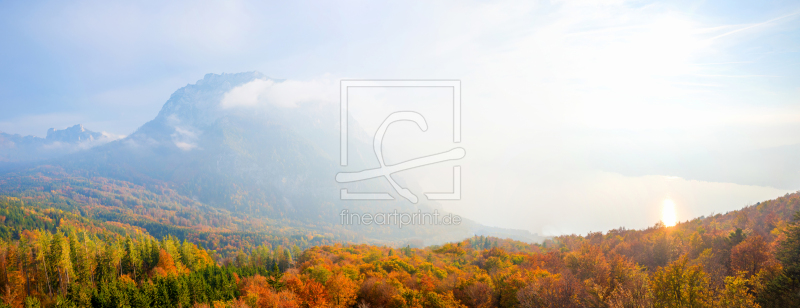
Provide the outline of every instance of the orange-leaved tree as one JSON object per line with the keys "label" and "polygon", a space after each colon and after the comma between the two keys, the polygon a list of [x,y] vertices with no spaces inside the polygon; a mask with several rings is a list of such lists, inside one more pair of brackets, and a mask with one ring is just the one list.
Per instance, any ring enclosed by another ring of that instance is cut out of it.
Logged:
{"label": "orange-leaved tree", "polygon": [[711,293],[708,287],[708,280],[700,265],[689,266],[687,257],[683,256],[666,266],[658,269],[652,276],[651,285],[653,292],[653,306],[658,308],[662,307],[669,308],[693,308],[708,307],[712,304],[711,299]]}

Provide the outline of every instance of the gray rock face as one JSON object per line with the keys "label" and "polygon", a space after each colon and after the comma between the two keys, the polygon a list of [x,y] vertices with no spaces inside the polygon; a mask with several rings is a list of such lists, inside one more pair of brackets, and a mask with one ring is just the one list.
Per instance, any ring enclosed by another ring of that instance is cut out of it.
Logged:
{"label": "gray rock face", "polygon": [[[418,208],[402,199],[375,204],[369,203],[347,203],[339,200],[340,188],[334,179],[339,169],[339,102],[305,102],[289,107],[263,99],[253,105],[226,107],[221,103],[231,90],[257,80],[277,84],[284,81],[269,78],[258,72],[233,74],[211,74],[174,92],[156,117],[143,125],[128,137],[64,159],[63,163],[77,170],[93,170],[101,176],[135,182],[152,179],[171,184],[180,193],[214,207],[275,219],[286,219],[311,224],[335,225],[339,220],[339,211],[343,208],[365,212],[379,208],[412,212]],[[353,143],[351,150],[354,154],[349,167],[356,168],[378,164],[369,144]],[[391,191],[389,183],[371,183],[359,184],[360,191]]]}
{"label": "gray rock face", "polygon": [[321,211],[329,218],[337,218],[329,201],[338,199],[339,190],[333,178],[337,170],[338,148],[338,104],[311,103],[295,107],[279,107],[268,101],[244,108],[222,108],[221,103],[226,94],[235,88],[256,80],[278,83],[283,81],[269,78],[258,72],[232,74],[207,74],[203,79],[175,91],[154,119],[146,123],[125,139],[97,148],[73,161],[79,169],[90,168],[110,177],[132,180],[131,175],[140,175],[175,184],[184,195],[196,197],[199,201],[217,207],[238,211],[245,207],[265,212],[279,213],[295,219],[318,218]]}
{"label": "gray rock face", "polygon": [[[269,78],[257,71],[233,74],[208,74],[202,79],[179,89],[172,94],[156,117],[125,138],[108,143],[105,134],[88,131],[80,125],[61,130],[50,129],[46,138],[0,134],[0,159],[22,159],[34,157],[52,157],[88,149],[50,162],[70,170],[144,185],[151,182],[166,183],[183,195],[210,206],[269,221],[278,225],[293,225],[330,230],[334,228],[352,229],[365,236],[380,240],[423,239],[426,244],[458,240],[476,234],[491,234],[495,231],[468,221],[451,228],[431,227],[407,228],[339,225],[341,209],[364,213],[401,211],[408,212],[442,210],[438,204],[423,202],[412,204],[403,199],[369,202],[344,201],[339,199],[340,185],[333,180],[341,168],[338,163],[339,147],[339,102],[303,102],[289,107],[260,98],[255,104],[223,106],[222,102],[231,90],[254,81],[276,84],[284,81]],[[379,166],[370,144],[355,139],[349,148],[351,156],[348,168],[352,171]],[[358,191],[393,191],[388,182],[375,181],[356,185]],[[416,183],[397,176],[402,185],[413,189]],[[351,124],[351,132],[358,133],[357,124]]]}

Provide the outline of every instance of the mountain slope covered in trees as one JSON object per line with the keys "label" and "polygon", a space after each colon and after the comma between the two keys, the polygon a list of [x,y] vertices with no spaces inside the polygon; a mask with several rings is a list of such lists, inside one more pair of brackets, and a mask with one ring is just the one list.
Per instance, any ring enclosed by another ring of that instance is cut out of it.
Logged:
{"label": "mountain slope covered in trees", "polygon": [[669,228],[660,223],[645,230],[616,229],[605,233],[561,236],[538,245],[491,237],[476,236],[459,242],[421,248],[344,244],[314,246],[303,251],[296,245],[286,246],[267,242],[224,254],[170,235],[157,239],[140,227],[86,217],[79,211],[70,212],[11,197],[0,197],[0,220],[3,224],[0,246],[0,287],[3,305],[11,307],[396,307],[797,307],[800,301],[800,192],[727,213],[698,218]]}
{"label": "mountain slope covered in trees", "polygon": [[[440,228],[425,226],[414,228],[385,228],[370,226],[341,226],[339,213],[345,209],[354,212],[407,212],[443,210],[440,205],[432,202],[409,203],[401,198],[376,202],[339,200],[341,188],[334,178],[339,169],[339,107],[329,102],[306,102],[289,108],[268,100],[259,101],[253,106],[229,106],[224,103],[228,94],[253,84],[280,84],[281,80],[271,79],[257,72],[230,74],[211,74],[173,92],[156,117],[125,138],[49,160],[15,166],[4,166],[0,172],[0,193],[19,198],[59,204],[97,219],[122,222],[144,228],[159,238],[169,233],[180,238],[198,238],[216,249],[234,249],[248,242],[240,239],[246,237],[254,243],[277,240],[276,236],[300,241],[302,247],[339,242],[350,242],[428,245],[460,240],[475,234],[503,234],[532,242],[544,239],[526,231],[488,228],[466,218],[458,228]],[[354,138],[349,168],[356,170],[378,164],[371,146]],[[388,183],[379,179],[359,186],[364,191],[394,191]],[[413,181],[402,181],[402,174],[395,174],[399,181],[411,189],[417,184]],[[354,121],[350,131],[360,132]]]}

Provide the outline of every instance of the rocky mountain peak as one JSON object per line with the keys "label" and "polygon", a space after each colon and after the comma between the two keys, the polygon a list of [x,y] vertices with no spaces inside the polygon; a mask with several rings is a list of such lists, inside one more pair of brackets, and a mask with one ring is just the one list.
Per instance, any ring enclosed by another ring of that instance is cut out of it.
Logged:
{"label": "rocky mountain peak", "polygon": [[58,130],[54,128],[48,129],[46,137],[42,138],[30,135],[28,136],[22,136],[18,134],[13,134],[0,133],[0,162],[21,162],[43,160],[58,157],[68,153],[72,153],[90,148],[110,142],[120,138],[122,136],[116,136],[99,132],[94,132],[84,128],[80,123],[73,126]]}
{"label": "rocky mountain peak", "polygon": [[172,118],[172,121],[178,120],[185,123],[188,122],[197,125],[205,125],[211,123],[219,117],[222,111],[220,107],[220,102],[226,93],[237,87],[258,79],[271,79],[259,72],[254,71],[241,73],[206,74],[203,79],[198,80],[195,84],[189,84],[175,91],[164,105],[158,115],[157,119],[160,118],[166,120]]}
{"label": "rocky mountain peak", "polygon": [[61,130],[57,130],[53,128],[48,129],[46,138],[45,139],[49,142],[64,142],[71,143],[96,140],[100,138],[104,135],[102,133],[90,131],[84,128],[80,123],[71,127],[66,128]]}

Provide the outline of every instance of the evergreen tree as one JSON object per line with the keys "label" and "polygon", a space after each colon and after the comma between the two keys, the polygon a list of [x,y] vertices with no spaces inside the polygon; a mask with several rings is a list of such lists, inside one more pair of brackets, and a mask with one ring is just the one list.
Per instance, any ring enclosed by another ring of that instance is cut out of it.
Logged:
{"label": "evergreen tree", "polygon": [[129,236],[126,236],[124,244],[124,255],[122,260],[123,272],[125,274],[130,274],[134,279],[138,279],[137,269],[140,269],[138,273],[141,273],[141,267],[142,261],[139,252],[134,243]]}
{"label": "evergreen tree", "polygon": [[292,250],[292,256],[295,258],[299,258],[301,256],[302,252],[300,248],[296,245],[293,245]]}
{"label": "evergreen tree", "polygon": [[269,277],[267,279],[268,284],[276,291],[281,291],[285,286],[285,285],[281,280],[283,276],[283,274],[280,270],[277,263],[274,263],[272,270],[270,273]]}
{"label": "evergreen tree", "polygon": [[777,258],[783,267],[782,273],[769,282],[759,296],[757,300],[762,307],[800,307],[800,211],[794,214],[793,221],[790,223],[785,232],[786,238],[779,243],[776,253]]}
{"label": "evergreen tree", "polygon": [[53,295],[53,290],[51,282],[51,268],[47,256],[49,255],[50,239],[50,233],[38,230],[35,244],[36,256],[35,260],[41,265],[41,269],[44,274],[44,284],[46,285],[48,294],[51,296]]}
{"label": "evergreen tree", "polygon": [[188,241],[184,240],[180,247],[180,255],[182,263],[189,269],[195,270],[195,254],[196,246]]}

